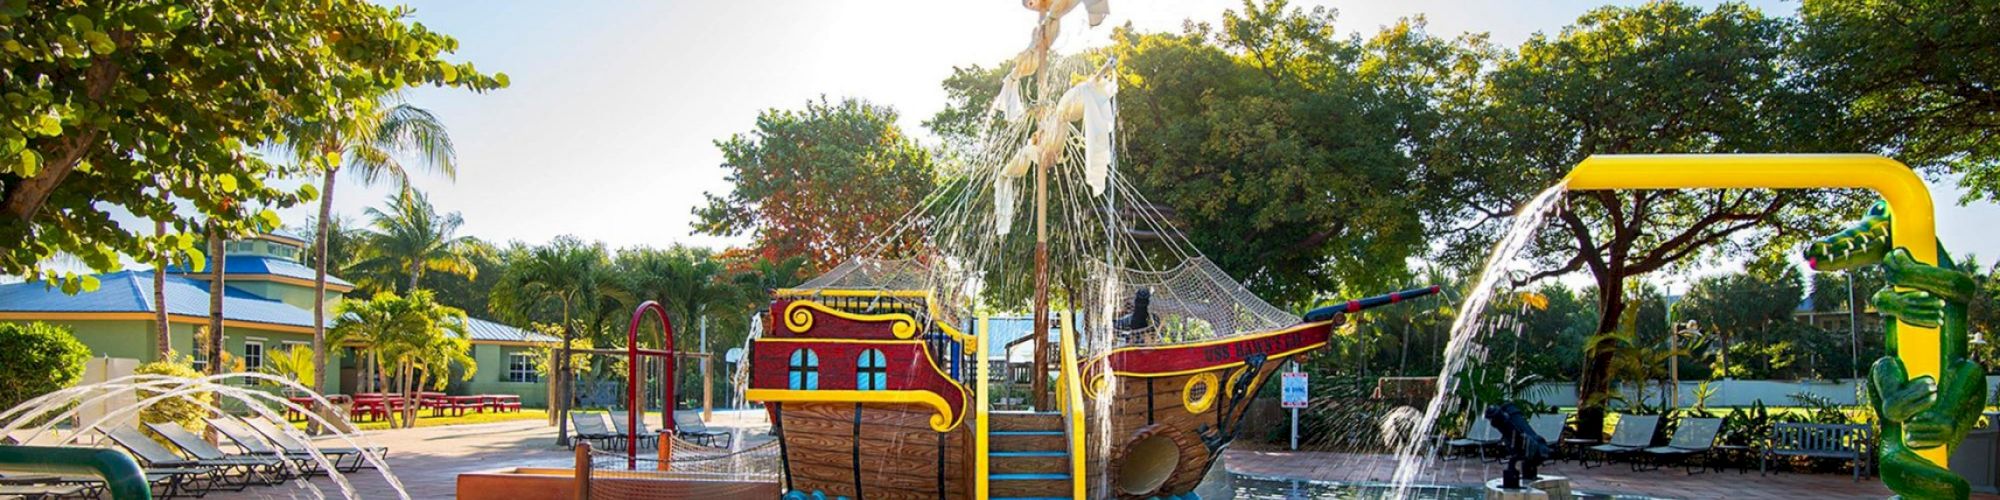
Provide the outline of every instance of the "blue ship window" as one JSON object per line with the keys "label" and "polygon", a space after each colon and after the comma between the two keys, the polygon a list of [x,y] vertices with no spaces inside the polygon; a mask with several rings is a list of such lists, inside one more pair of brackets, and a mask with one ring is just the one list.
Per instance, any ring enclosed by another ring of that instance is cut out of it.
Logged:
{"label": "blue ship window", "polygon": [[857,390],[886,390],[886,366],[885,357],[882,351],[878,349],[867,349],[860,354],[857,365]]}
{"label": "blue ship window", "polygon": [[798,349],[791,355],[789,367],[789,388],[795,390],[817,390],[819,377],[818,371],[819,361],[817,354],[811,349]]}

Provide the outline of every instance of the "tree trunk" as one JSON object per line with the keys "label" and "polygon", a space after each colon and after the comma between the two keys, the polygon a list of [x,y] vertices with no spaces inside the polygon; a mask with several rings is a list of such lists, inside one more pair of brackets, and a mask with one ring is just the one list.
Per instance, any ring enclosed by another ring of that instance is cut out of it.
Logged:
{"label": "tree trunk", "polygon": [[570,351],[574,335],[573,329],[565,317],[565,325],[562,352],[558,353],[556,364],[558,368],[554,374],[555,392],[556,398],[550,402],[554,411],[552,415],[558,427],[558,446],[568,446],[569,442],[567,414],[569,410],[570,397],[568,389]]}
{"label": "tree trunk", "polygon": [[222,359],[224,330],[223,306],[225,291],[226,257],[224,250],[224,238],[219,226],[214,221],[210,221],[208,231],[211,280],[209,285],[210,299],[208,346],[204,346],[208,357],[208,374],[223,373]]}
{"label": "tree trunk", "polygon": [[[1580,437],[1588,439],[1602,439],[1606,407],[1606,396],[1610,395],[1612,382],[1610,371],[1616,352],[1610,349],[1601,349],[1593,353],[1587,352],[1586,364],[1578,387],[1579,393],[1578,430]],[[1597,277],[1600,298],[1600,318],[1596,332],[1605,333],[1617,331],[1626,303],[1623,291],[1623,282],[1614,275]]]}
{"label": "tree trunk", "polygon": [[[169,360],[172,352],[169,316],[165,294],[165,276],[167,264],[169,260],[164,253],[156,261],[153,276],[153,306],[155,311],[156,335],[156,360]],[[164,236],[166,229],[166,222],[162,220],[155,220],[156,236]]]}
{"label": "tree trunk", "polygon": [[329,167],[323,177],[323,182],[315,242],[314,314],[312,343],[314,372],[321,375],[310,382],[309,387],[316,392],[324,392],[323,382],[325,372],[328,348],[325,344],[326,273],[329,255],[328,248],[331,208],[337,174],[337,167]]}
{"label": "tree trunk", "polygon": [[420,261],[413,261],[409,267],[410,279],[409,277],[408,286],[404,291],[405,294],[411,293],[417,289],[422,273],[422,267]]}

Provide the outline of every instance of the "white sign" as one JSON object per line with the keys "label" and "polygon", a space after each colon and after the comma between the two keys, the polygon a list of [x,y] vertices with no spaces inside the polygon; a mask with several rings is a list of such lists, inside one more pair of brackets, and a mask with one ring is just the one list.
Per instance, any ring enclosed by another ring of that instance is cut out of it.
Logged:
{"label": "white sign", "polygon": [[1308,392],[1307,374],[1303,372],[1288,372],[1283,374],[1281,387],[1282,391],[1282,408],[1302,408],[1306,407],[1309,399]]}

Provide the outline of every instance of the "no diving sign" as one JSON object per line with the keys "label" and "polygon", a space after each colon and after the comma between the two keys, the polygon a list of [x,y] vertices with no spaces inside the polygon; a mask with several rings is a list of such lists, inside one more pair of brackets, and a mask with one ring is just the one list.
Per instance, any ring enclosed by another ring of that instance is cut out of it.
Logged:
{"label": "no diving sign", "polygon": [[1306,408],[1309,399],[1307,389],[1308,385],[1307,373],[1301,372],[1288,372],[1283,374],[1281,386],[1282,392],[1282,408]]}

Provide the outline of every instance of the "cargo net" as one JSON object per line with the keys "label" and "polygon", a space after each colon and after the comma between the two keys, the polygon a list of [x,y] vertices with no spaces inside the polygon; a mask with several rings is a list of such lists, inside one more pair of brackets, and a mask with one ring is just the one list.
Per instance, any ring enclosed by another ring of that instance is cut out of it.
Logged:
{"label": "cargo net", "polygon": [[590,497],[594,499],[633,499],[666,498],[662,491],[683,491],[675,488],[663,488],[663,482],[688,481],[751,483],[774,483],[782,481],[782,464],[778,442],[773,439],[735,449],[726,449],[702,445],[667,436],[673,449],[666,468],[661,470],[656,440],[641,441],[636,458],[629,459],[621,443],[609,443],[606,449],[591,448],[588,465]]}
{"label": "cargo net", "polygon": [[[1195,256],[1169,269],[1155,271],[1106,266],[1099,262],[1090,262],[1091,290],[1101,293],[1086,293],[1079,297],[1084,320],[1080,325],[1087,333],[1083,339],[1111,339],[1116,346],[1086,346],[1092,350],[1102,347],[1181,343],[1275,330],[1300,323],[1300,318],[1261,300],[1204,257]],[[1143,293],[1146,315],[1141,321],[1134,313]],[[1111,329],[1108,336],[1097,329]]]}

